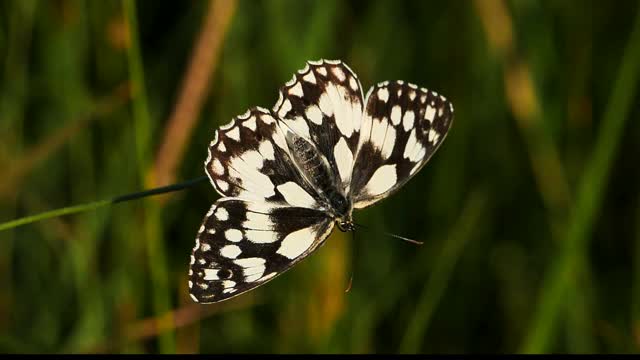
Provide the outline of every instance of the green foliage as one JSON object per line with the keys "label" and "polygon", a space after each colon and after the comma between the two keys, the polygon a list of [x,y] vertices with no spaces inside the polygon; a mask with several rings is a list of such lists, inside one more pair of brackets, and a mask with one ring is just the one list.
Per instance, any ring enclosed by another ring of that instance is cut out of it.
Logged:
{"label": "green foliage", "polygon": [[[640,184],[640,135],[638,83],[640,70],[640,7],[636,1],[603,2],[549,1],[391,1],[283,0],[239,1],[227,15],[229,26],[225,33],[219,17],[211,22],[221,47],[211,48],[213,73],[175,169],[175,182],[201,177],[208,144],[216,128],[252,106],[272,107],[279,89],[308,59],[343,59],[358,75],[365,89],[379,81],[403,79],[440,92],[452,100],[457,114],[450,135],[428,165],[395,196],[354,216],[373,230],[347,234],[336,232],[320,250],[281,277],[248,294],[217,305],[203,306],[192,303],[186,286],[189,257],[200,222],[217,195],[207,182],[171,195],[110,205],[104,199],[154,186],[153,169],[162,144],[177,137],[169,123],[184,86],[194,48],[207,22],[208,2],[6,0],[0,3],[0,170],[0,269],[0,352],[31,353],[80,352],[149,353],[443,353],[504,352],[637,353],[640,349]],[[425,242],[421,247],[381,235],[385,230]],[[54,217],[20,226],[29,216],[53,209]]]}

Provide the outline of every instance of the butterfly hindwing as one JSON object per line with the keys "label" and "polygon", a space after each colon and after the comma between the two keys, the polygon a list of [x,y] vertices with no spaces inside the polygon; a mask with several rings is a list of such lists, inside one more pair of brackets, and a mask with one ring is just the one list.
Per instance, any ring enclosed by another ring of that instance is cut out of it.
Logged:
{"label": "butterfly hindwing", "polygon": [[452,123],[453,117],[453,106],[446,98],[432,91],[401,81],[395,82],[383,82],[371,88],[367,95],[359,145],[352,178],[351,191],[355,208],[364,208],[388,196],[403,185],[422,168],[444,140]]}
{"label": "butterfly hindwing", "polygon": [[360,83],[358,79],[348,66],[340,61],[323,60],[315,62],[308,62],[304,69],[299,70],[288,83],[280,89],[280,97],[274,108],[274,113],[281,119],[279,123],[285,134],[290,131],[315,145],[320,153],[326,158],[327,162],[343,187],[348,187],[353,166],[355,152],[357,148],[362,116],[362,92]]}
{"label": "butterfly hindwing", "polygon": [[217,302],[243,293],[263,284],[284,272],[322,244],[333,228],[333,222],[322,211],[273,203],[242,200],[233,198],[222,198],[213,205],[205,217],[199,230],[190,263],[189,280],[189,292],[194,300],[201,303]]}

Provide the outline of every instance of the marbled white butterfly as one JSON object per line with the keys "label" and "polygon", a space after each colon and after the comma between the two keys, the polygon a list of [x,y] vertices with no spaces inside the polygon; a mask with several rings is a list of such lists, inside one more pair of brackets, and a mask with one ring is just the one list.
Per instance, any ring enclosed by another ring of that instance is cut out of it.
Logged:
{"label": "marbled white butterfly", "polygon": [[444,96],[402,81],[380,83],[372,87],[364,98],[359,80],[347,65],[340,61],[310,61],[280,89],[280,96],[272,111],[256,106],[219,128],[210,144],[205,170],[213,186],[222,196],[208,211],[198,232],[190,261],[188,286],[192,300],[202,303],[218,302],[239,295],[265,283],[284,272],[322,245],[336,224],[341,231],[353,231],[352,211],[371,205],[395,192],[421,169],[444,140],[453,121],[453,106]]}

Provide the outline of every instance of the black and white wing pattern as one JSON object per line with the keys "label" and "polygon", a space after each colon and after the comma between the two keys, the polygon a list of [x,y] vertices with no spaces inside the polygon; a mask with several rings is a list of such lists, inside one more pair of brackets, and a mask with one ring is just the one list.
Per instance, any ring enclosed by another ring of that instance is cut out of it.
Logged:
{"label": "black and white wing pattern", "polygon": [[392,194],[420,170],[442,143],[452,123],[453,107],[449,101],[434,92],[403,82],[381,83],[371,88],[364,100],[360,82],[348,66],[339,60],[311,61],[280,89],[279,98],[272,110],[255,107],[216,130],[205,164],[205,170],[213,186],[222,197],[211,208],[201,224],[191,256],[189,272],[189,292],[194,301],[202,303],[218,302],[241,294],[263,284],[281,274],[322,245],[337,223],[342,231],[353,230],[352,209],[364,208]]}
{"label": "black and white wing pattern", "polygon": [[444,140],[453,121],[453,106],[444,96],[407,82],[397,81],[380,83],[370,89],[367,95],[358,149],[354,167],[350,190],[355,209],[359,209],[369,206],[395,192],[419,171],[428,161]]}
{"label": "black and white wing pattern", "polygon": [[195,301],[203,303],[218,302],[240,294],[262,284],[285,271],[324,241],[333,227],[333,221],[323,212],[318,210],[317,193],[301,176],[292,163],[286,143],[276,119],[271,111],[256,106],[217,130],[209,147],[209,154],[205,163],[205,170],[213,186],[223,197],[216,202],[207,214],[200,228],[190,262],[189,279],[189,292]]}
{"label": "black and white wing pattern", "polygon": [[362,119],[362,113],[363,105],[361,85],[357,77],[348,66],[340,61],[323,60],[308,62],[306,66],[295,74],[292,79],[281,88],[278,100],[273,110],[281,121],[284,134],[290,131],[315,145],[319,151],[326,159],[334,174],[338,174],[344,187],[349,187],[355,152],[357,148]]}
{"label": "black and white wing pattern", "polygon": [[281,274],[322,244],[333,228],[333,221],[320,211],[306,208],[256,201],[250,201],[233,198],[222,198],[212,206],[201,225],[190,261],[189,280],[189,289],[191,297],[198,303],[207,303],[218,302],[241,294],[263,284]]}

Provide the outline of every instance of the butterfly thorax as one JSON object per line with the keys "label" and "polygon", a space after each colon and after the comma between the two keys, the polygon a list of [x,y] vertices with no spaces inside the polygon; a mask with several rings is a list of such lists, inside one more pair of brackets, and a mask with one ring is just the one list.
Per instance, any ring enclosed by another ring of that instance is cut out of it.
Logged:
{"label": "butterfly thorax", "polygon": [[295,163],[305,179],[318,193],[323,199],[324,205],[328,214],[335,219],[340,229],[344,231],[352,231],[353,227],[351,215],[353,209],[352,204],[348,197],[344,194],[339,177],[332,172],[326,160],[312,143],[298,136],[290,133],[287,137],[287,141],[291,150]]}

